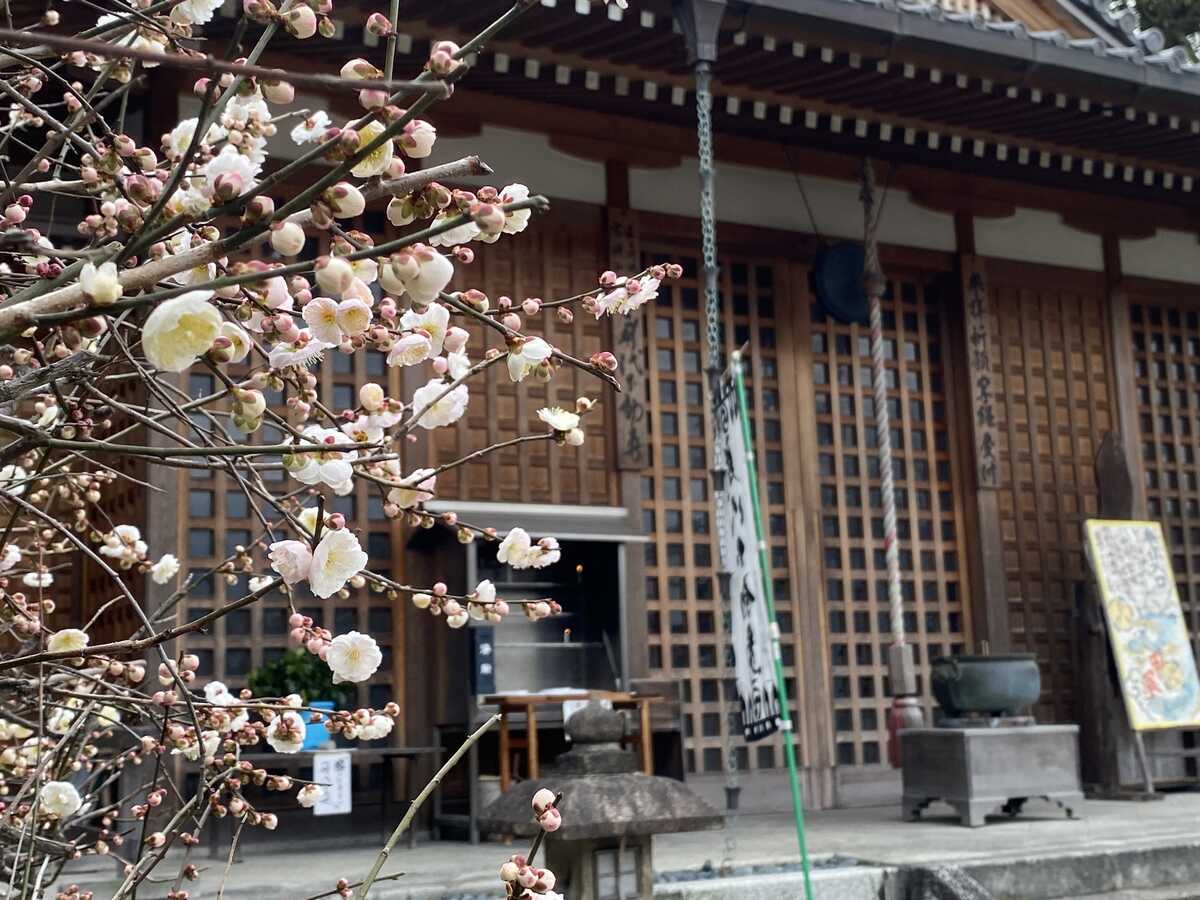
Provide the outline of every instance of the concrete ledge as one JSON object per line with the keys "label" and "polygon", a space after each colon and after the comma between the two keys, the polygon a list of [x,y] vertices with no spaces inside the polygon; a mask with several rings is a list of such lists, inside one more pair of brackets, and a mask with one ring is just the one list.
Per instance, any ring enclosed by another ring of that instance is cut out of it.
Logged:
{"label": "concrete ledge", "polygon": [[[664,883],[655,884],[654,900],[778,900],[805,896],[803,873],[787,873]],[[812,874],[814,900],[878,900],[883,894],[887,870],[882,868],[858,866],[841,869],[816,870]]]}

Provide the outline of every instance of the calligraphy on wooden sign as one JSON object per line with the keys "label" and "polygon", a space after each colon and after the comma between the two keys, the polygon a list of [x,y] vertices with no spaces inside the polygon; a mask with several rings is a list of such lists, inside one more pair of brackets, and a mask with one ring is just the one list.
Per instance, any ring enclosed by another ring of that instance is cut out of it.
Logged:
{"label": "calligraphy on wooden sign", "polygon": [[967,344],[967,359],[978,488],[998,488],[1000,482],[998,432],[995,417],[995,383],[992,360],[992,345],[990,329],[990,301],[983,261],[971,255],[963,258],[963,293],[965,333]]}
{"label": "calligraphy on wooden sign", "polygon": [[[629,315],[612,317],[612,347],[618,362],[618,376],[622,383],[622,391],[616,401],[617,469],[641,469],[648,465],[648,381],[645,312],[640,310]],[[619,274],[632,275],[640,271],[636,211],[613,208],[608,211],[609,253],[610,267]]]}

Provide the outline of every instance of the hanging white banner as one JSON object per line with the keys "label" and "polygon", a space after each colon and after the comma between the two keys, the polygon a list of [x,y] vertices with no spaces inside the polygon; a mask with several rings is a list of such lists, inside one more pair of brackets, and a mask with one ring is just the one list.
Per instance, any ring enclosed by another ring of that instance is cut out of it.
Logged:
{"label": "hanging white banner", "polygon": [[715,452],[725,473],[724,490],[717,495],[722,570],[731,573],[730,587],[731,631],[737,690],[741,704],[744,737],[748,741],[758,740],[779,731],[781,710],[775,676],[769,614],[760,551],[760,527],[756,497],[755,468],[747,447],[746,411],[740,369],[735,367],[724,374],[720,382]]}

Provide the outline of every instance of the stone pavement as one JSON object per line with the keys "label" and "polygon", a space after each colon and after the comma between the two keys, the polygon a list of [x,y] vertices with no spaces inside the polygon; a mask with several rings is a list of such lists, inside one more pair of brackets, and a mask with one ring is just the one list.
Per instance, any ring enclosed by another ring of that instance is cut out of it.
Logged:
{"label": "stone pavement", "polygon": [[[942,863],[982,867],[1016,881],[1051,861],[1074,861],[1063,885],[1094,885],[1088,890],[1028,893],[1010,885],[1004,896],[1076,897],[1112,890],[1134,890],[1179,882],[1149,882],[1158,866],[1155,855],[1173,848],[1200,859],[1200,793],[1179,793],[1154,803],[1085,801],[1072,821],[1054,806],[1031,800],[1021,818],[993,818],[985,828],[970,829],[953,824],[947,808],[933,807],[921,823],[900,822],[898,807],[857,808],[808,814],[809,849],[813,857],[843,856],[857,859],[862,866],[862,893],[850,889],[845,868],[823,872],[821,877],[844,885],[818,893],[836,900],[879,895],[879,874],[895,867]],[[354,846],[311,845],[289,849],[248,848],[244,861],[234,864],[224,896],[228,900],[298,900],[331,887],[340,876],[356,881],[370,868],[379,844],[359,838]],[[428,900],[456,895],[502,897],[496,872],[503,859],[523,845],[422,841],[416,849],[397,847],[384,871],[407,873],[371,892],[381,900]],[[795,863],[799,856],[791,815],[740,815],[728,830],[662,836],[655,839],[655,869],[661,872],[720,865],[731,835],[734,866]],[[68,879],[95,890],[97,900],[107,900],[114,885],[112,866],[74,871]],[[207,868],[192,897],[214,898],[224,861],[196,859]],[[676,882],[659,886],[664,898],[717,896],[710,881],[706,891],[680,891]],[[796,883],[791,876],[779,876],[774,897],[794,896],[780,885]],[[166,892],[165,888],[139,891],[140,900],[154,900]],[[1127,865],[1118,861],[1135,851],[1144,854]],[[1167,893],[1162,897],[1191,897],[1187,892]],[[739,891],[742,898],[759,892]]]}

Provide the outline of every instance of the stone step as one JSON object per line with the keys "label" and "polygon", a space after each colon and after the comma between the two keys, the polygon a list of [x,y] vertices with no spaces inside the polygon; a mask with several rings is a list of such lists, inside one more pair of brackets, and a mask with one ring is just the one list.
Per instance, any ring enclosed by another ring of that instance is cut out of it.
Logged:
{"label": "stone step", "polygon": [[1119,891],[1114,893],[1094,894],[1071,897],[1056,898],[1056,900],[1200,900],[1200,884],[1196,885],[1125,891]]}

